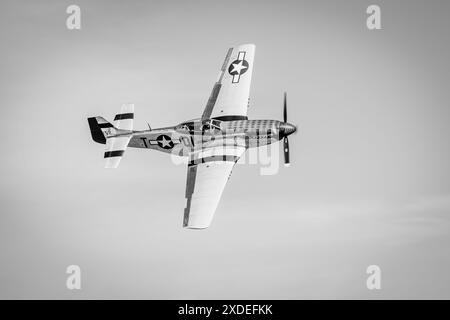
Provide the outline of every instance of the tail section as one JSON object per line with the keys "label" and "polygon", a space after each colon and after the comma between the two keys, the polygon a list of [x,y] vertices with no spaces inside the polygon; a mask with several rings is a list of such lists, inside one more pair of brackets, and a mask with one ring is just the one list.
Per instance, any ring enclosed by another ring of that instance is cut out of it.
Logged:
{"label": "tail section", "polygon": [[134,113],[134,105],[130,104],[124,104],[121,109],[121,112],[115,116],[114,125],[109,122],[102,117],[92,117],[87,119],[90,127],[92,137],[94,141],[105,145],[105,151],[104,156],[105,160],[105,168],[117,168],[124,153],[132,136]]}

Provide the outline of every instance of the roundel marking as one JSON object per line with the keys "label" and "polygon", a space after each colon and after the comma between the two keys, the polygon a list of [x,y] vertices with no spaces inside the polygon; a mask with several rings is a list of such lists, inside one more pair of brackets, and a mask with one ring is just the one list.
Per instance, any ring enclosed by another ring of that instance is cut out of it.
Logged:
{"label": "roundel marking", "polygon": [[249,63],[244,59],[238,60],[240,59],[233,61],[230,65],[228,69],[229,74],[233,76],[239,76],[243,74],[247,71],[249,67]]}
{"label": "roundel marking", "polygon": [[170,137],[166,135],[159,135],[156,140],[159,146],[160,147],[164,149],[172,149],[174,146],[174,144]]}

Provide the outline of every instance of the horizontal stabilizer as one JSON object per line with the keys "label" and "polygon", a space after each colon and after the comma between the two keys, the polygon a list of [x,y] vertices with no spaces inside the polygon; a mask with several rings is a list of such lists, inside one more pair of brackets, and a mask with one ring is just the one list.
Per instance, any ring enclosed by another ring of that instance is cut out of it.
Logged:
{"label": "horizontal stabilizer", "polygon": [[134,108],[134,104],[123,104],[121,108],[121,109],[120,113],[115,116],[114,121],[114,126],[119,129],[126,130],[133,130]]}
{"label": "horizontal stabilizer", "polygon": [[104,157],[106,161],[105,164],[105,168],[117,168],[124,153],[128,145],[132,135],[134,114],[134,104],[123,104],[120,113],[115,115],[114,122],[114,127],[117,131],[118,136],[114,136],[107,138]]}
{"label": "horizontal stabilizer", "polygon": [[105,152],[104,157],[106,161],[105,164],[105,168],[117,168],[124,153],[127,147],[131,137],[131,135],[127,136],[123,136],[108,138],[106,144]]}

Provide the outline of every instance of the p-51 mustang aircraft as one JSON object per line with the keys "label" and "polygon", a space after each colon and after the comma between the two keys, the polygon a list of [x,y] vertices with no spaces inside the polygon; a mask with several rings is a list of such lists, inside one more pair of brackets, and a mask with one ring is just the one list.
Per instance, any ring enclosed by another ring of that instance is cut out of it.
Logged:
{"label": "p-51 mustang aircraft", "polygon": [[186,194],[187,202],[184,212],[183,227],[194,229],[204,229],[210,225],[224,188],[235,164],[247,149],[270,144],[283,139],[285,164],[289,166],[289,149],[288,136],[296,131],[296,127],[287,122],[286,93],[284,97],[284,121],[272,120],[248,120],[247,113],[255,49],[254,44],[246,44],[229,49],[201,118],[185,122],[175,126],[137,131],[133,129],[134,105],[130,104],[123,105],[120,113],[115,116],[113,124],[101,117],[87,118],[93,140],[105,145],[105,152],[106,168],[117,168],[127,147],[153,149],[188,158]]}

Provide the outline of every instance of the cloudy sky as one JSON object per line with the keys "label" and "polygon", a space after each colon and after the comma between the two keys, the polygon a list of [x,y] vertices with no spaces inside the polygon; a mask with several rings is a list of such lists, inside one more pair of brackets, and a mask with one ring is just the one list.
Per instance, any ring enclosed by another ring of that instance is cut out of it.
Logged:
{"label": "cloudy sky", "polygon": [[[3,1],[0,6],[0,99],[2,111],[0,126],[2,152],[0,171],[0,298],[58,298],[223,299],[450,298],[450,142],[450,47],[448,38],[450,2],[444,1],[259,1]],[[240,43],[255,43],[256,49],[249,118],[281,119],[282,91],[288,91],[289,121],[299,125],[299,133],[290,137],[292,166],[280,169],[276,175],[261,175],[259,165],[238,164],[225,190],[211,228],[201,231],[184,230],[182,224],[186,167],[173,164],[167,154],[130,148],[116,171],[103,169],[103,146],[92,142],[86,117],[98,115],[111,119],[123,103],[135,103],[135,128],[168,126],[200,116],[228,48]],[[382,30],[369,31],[366,26],[366,7],[374,2],[381,6]],[[76,264],[82,269],[82,290],[69,291],[66,287],[66,266]],[[371,291],[366,288],[366,267],[375,264],[382,269],[382,289]],[[81,31],[66,29],[66,8],[73,3],[81,6]]]}

